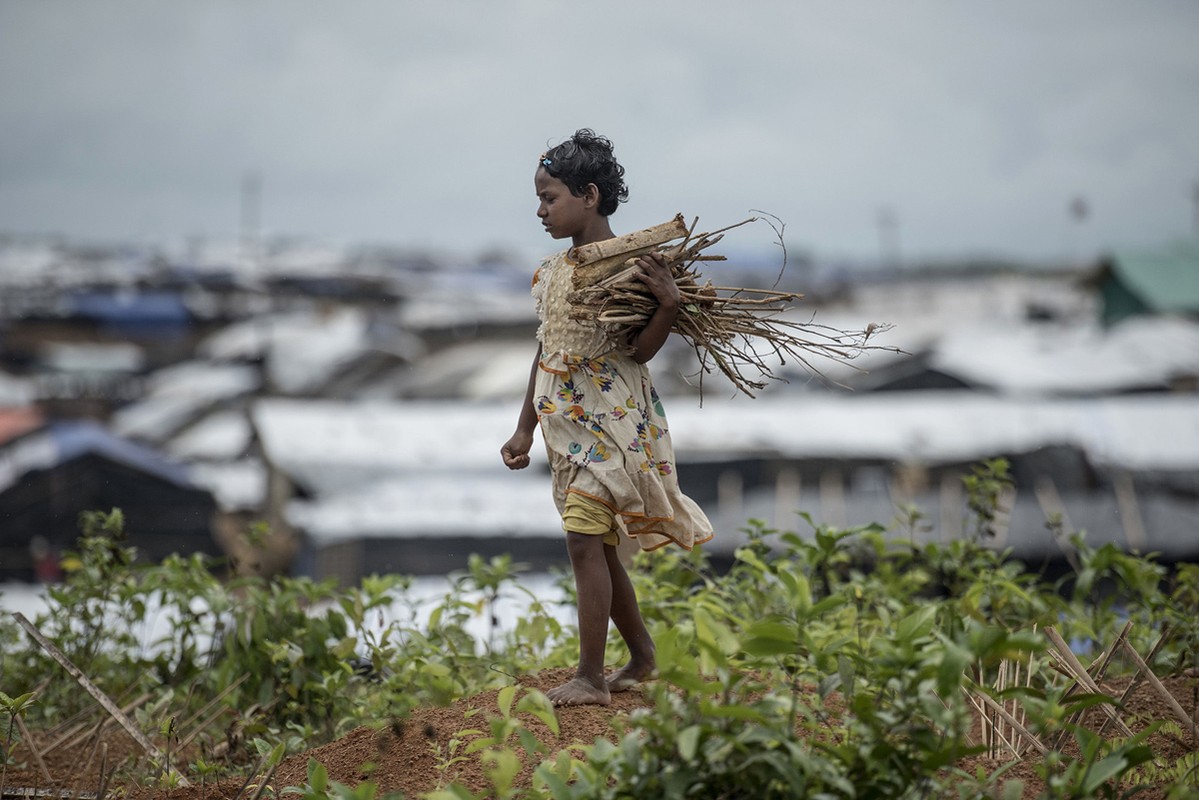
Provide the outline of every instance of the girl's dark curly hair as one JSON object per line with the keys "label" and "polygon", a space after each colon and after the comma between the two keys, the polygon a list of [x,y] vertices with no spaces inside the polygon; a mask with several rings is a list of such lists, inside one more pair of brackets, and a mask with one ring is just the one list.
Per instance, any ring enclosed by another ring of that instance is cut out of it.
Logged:
{"label": "girl's dark curly hair", "polygon": [[588,129],[578,129],[571,138],[551,148],[541,155],[540,164],[550,176],[561,180],[575,196],[581,196],[588,184],[594,183],[598,187],[601,199],[597,211],[602,216],[611,215],[628,197],[628,189],[623,180],[625,170],[614,158],[612,141]]}

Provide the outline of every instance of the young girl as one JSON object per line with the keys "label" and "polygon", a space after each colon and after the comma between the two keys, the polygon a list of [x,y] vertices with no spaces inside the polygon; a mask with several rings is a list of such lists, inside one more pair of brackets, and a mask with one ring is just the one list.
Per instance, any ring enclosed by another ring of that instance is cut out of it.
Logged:
{"label": "young girl", "polygon": [[[679,292],[665,260],[656,254],[640,257],[640,279],[658,300],[657,310],[631,341],[613,341],[600,326],[571,319],[566,297],[571,288],[572,248],[615,237],[608,219],[628,193],[610,141],[585,128],[541,156],[535,174],[539,218],[552,239],[570,239],[572,247],[543,261],[532,282],[539,319],[538,348],[515,433],[501,448],[504,463],[512,470],[528,467],[534,429],[540,426],[551,468],[555,503],[561,515],[577,590],[580,657],[575,678],[547,693],[555,705],[608,704],[611,692],[624,691],[651,675],[655,667],[655,648],[641,617],[634,589],[616,548],[622,536],[633,537],[643,550],[653,550],[672,542],[688,549],[713,537],[712,526],[697,504],[680,492],[675,472],[673,451],[662,406],[645,365],[665,343],[678,312]],[[604,658],[610,617],[631,653],[629,663],[605,678]]]}

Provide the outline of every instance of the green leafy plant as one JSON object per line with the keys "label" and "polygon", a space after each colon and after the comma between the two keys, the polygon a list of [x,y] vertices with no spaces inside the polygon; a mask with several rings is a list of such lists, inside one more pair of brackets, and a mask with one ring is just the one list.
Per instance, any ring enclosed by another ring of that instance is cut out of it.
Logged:
{"label": "green leafy plant", "polygon": [[1005,491],[1011,487],[1014,482],[1009,470],[1009,463],[1004,457],[987,460],[973,467],[968,475],[962,477],[962,481],[966,494],[966,504],[972,515],[973,524],[970,529],[976,541],[989,540],[997,535],[996,522],[1001,512],[1000,500]]}
{"label": "green leafy plant", "polygon": [[14,738],[14,733],[17,722],[35,702],[37,695],[33,692],[29,692],[16,697],[12,697],[0,691],[0,707],[8,717],[8,721],[6,729],[3,760],[0,764],[0,793],[2,795],[6,780],[10,754]]}

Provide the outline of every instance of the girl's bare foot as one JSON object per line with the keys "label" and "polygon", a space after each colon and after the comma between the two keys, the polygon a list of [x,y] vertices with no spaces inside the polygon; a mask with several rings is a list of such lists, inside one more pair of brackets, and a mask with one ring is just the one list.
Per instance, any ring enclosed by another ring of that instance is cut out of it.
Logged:
{"label": "girl's bare foot", "polygon": [[598,687],[582,677],[576,676],[567,682],[546,692],[546,696],[550,699],[554,706],[568,706],[592,704],[607,705],[611,702],[608,686],[603,683]]}
{"label": "girl's bare foot", "polygon": [[629,663],[608,677],[606,681],[609,692],[614,693],[625,692],[653,675],[655,668],[654,662],[644,662],[630,661]]}

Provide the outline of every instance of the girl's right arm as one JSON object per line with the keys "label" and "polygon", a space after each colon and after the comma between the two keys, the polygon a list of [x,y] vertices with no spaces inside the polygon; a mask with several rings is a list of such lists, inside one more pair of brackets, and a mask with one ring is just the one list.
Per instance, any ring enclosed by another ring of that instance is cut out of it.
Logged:
{"label": "girl's right arm", "polygon": [[527,389],[515,432],[500,450],[505,466],[513,470],[522,469],[530,465],[529,452],[532,446],[533,434],[538,422],[538,417],[533,402],[535,382],[542,351],[539,345],[531,367]]}

